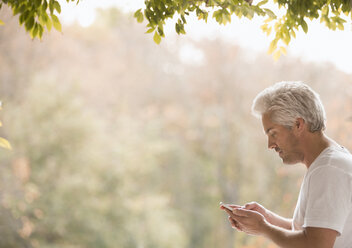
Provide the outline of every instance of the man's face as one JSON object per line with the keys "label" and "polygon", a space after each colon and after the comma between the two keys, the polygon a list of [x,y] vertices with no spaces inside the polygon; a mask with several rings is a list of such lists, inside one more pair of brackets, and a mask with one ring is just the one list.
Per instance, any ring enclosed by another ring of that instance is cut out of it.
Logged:
{"label": "man's face", "polygon": [[273,149],[277,152],[282,159],[284,164],[295,164],[303,161],[303,155],[299,148],[299,141],[292,129],[290,129],[282,125],[272,122],[271,119],[270,114],[267,113],[262,116],[262,122],[264,130],[268,138],[268,148]]}

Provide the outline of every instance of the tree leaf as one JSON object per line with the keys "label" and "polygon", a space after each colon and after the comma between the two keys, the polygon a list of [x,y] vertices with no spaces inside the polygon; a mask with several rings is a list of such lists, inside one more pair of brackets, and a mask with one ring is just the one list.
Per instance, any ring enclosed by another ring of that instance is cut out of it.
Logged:
{"label": "tree leaf", "polygon": [[54,1],[53,0],[49,0],[49,6],[50,14],[53,14],[54,10]]}
{"label": "tree leaf", "polygon": [[17,15],[20,11],[20,10],[19,6],[17,6],[13,8],[13,15]]}
{"label": "tree leaf", "polygon": [[61,24],[57,16],[53,14],[52,13],[51,18],[53,23],[52,23],[55,29],[59,31],[60,33],[62,30]]}
{"label": "tree leaf", "polygon": [[229,13],[225,13],[227,14],[224,14],[224,18],[225,16],[224,21],[225,23],[223,24],[226,24],[226,22],[231,23],[231,15]]}
{"label": "tree leaf", "polygon": [[178,23],[176,23],[175,26],[176,33],[179,34],[180,32],[180,28]]}
{"label": "tree leaf", "polygon": [[265,8],[263,9],[270,18],[276,19],[277,17],[274,13],[274,12],[269,9]]}
{"label": "tree leaf", "polygon": [[266,32],[267,36],[269,36],[271,34],[272,28],[273,27],[269,27]]}
{"label": "tree leaf", "polygon": [[280,48],[280,52],[285,55],[287,55],[287,51],[285,47],[281,46]]}
{"label": "tree leaf", "polygon": [[303,20],[305,19],[302,19],[301,24],[303,30],[306,34],[308,32],[308,28],[307,23]]}
{"label": "tree leaf", "polygon": [[254,12],[250,7],[248,10],[248,12],[246,16],[247,18],[251,20],[254,16],[255,13]]}
{"label": "tree leaf", "polygon": [[283,42],[287,45],[289,45],[290,41],[291,41],[291,37],[288,31],[287,30],[281,34],[283,34],[283,39],[282,37]]}
{"label": "tree leaf", "polygon": [[273,53],[273,52],[277,47],[277,40],[275,40],[277,39],[273,40],[270,44],[268,52],[269,54]]}
{"label": "tree leaf", "polygon": [[148,33],[152,33],[155,29],[154,28],[150,28],[145,32]]}
{"label": "tree leaf", "polygon": [[51,20],[45,12],[46,17],[46,21],[45,24],[47,28],[48,31],[50,32],[52,28],[53,23],[52,22]]}
{"label": "tree leaf", "polygon": [[269,0],[264,0],[260,2],[256,5],[259,7],[267,3],[268,1]]}
{"label": "tree leaf", "polygon": [[208,12],[203,12],[205,22],[207,23],[208,16]]}
{"label": "tree leaf", "polygon": [[182,22],[185,24],[187,23],[184,15],[181,15]]}
{"label": "tree leaf", "polygon": [[264,19],[264,23],[268,23],[274,20],[276,18],[268,17],[265,21]]}
{"label": "tree leaf", "polygon": [[42,11],[45,12],[46,12],[46,10],[48,6],[47,1],[45,0],[44,1],[42,5]]}
{"label": "tree leaf", "polygon": [[138,20],[136,21],[140,23],[143,22],[144,18],[142,11],[142,9],[137,10],[134,14],[134,17]]}
{"label": "tree leaf", "polygon": [[34,0],[34,5],[37,9],[41,4],[41,0]]}
{"label": "tree leaf", "polygon": [[275,61],[277,61],[281,56],[281,51],[279,50],[277,50],[274,54],[273,56]]}
{"label": "tree leaf", "polygon": [[25,23],[25,27],[27,31],[30,31],[34,25],[35,19],[34,21],[34,16],[30,16],[26,19]]}
{"label": "tree leaf", "polygon": [[4,25],[5,24],[0,18],[0,25]]}
{"label": "tree leaf", "polygon": [[11,150],[12,148],[9,142],[5,139],[0,137],[0,147],[1,147]]}
{"label": "tree leaf", "polygon": [[295,38],[296,38],[296,34],[294,30],[292,28],[290,31],[291,36]]}
{"label": "tree leaf", "polygon": [[60,14],[61,12],[61,8],[60,4],[56,1],[54,1],[53,6],[56,11]]}
{"label": "tree leaf", "polygon": [[41,39],[44,31],[44,29],[40,24],[39,26],[39,33],[38,34],[40,39]]}
{"label": "tree leaf", "polygon": [[322,15],[328,15],[329,11],[329,6],[327,5],[325,5],[321,10]]}
{"label": "tree leaf", "polygon": [[344,30],[344,25],[342,23],[338,23],[337,25],[338,29],[343,30]]}
{"label": "tree leaf", "polygon": [[33,40],[35,38],[37,34],[39,29],[38,26],[39,25],[41,24],[35,23],[34,26],[30,32],[30,35]]}
{"label": "tree leaf", "polygon": [[22,25],[26,20],[30,12],[28,11],[26,11],[20,15],[19,20],[20,25]]}
{"label": "tree leaf", "polygon": [[161,40],[161,38],[159,34],[157,34],[159,33],[155,31],[153,39],[155,43],[160,44]]}
{"label": "tree leaf", "polygon": [[158,29],[158,33],[161,37],[165,37],[164,32],[162,26],[160,27],[158,27],[157,31]]}

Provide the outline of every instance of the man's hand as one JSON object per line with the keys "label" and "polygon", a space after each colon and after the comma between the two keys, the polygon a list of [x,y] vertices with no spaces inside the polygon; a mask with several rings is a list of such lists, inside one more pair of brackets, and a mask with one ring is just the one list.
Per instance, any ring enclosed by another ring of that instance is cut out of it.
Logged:
{"label": "man's hand", "polygon": [[232,213],[229,213],[231,218],[238,223],[238,225],[242,231],[248,234],[253,235],[262,235],[264,231],[268,224],[264,216],[260,213],[256,211],[244,209],[245,208],[235,208]]}
{"label": "man's hand", "polygon": [[248,233],[246,234],[255,235],[261,235],[263,232],[266,225],[267,227],[267,223],[264,217],[261,213],[251,210],[244,209],[243,207],[236,205],[230,205],[233,206],[233,211],[228,210],[227,208],[221,207],[223,209],[229,214],[229,220],[231,224],[232,227],[237,229],[238,231],[242,231]]}
{"label": "man's hand", "polygon": [[268,217],[268,212],[263,206],[256,202],[251,202],[246,204],[245,204],[243,208],[248,210],[252,210],[258,212],[264,216],[266,220]]}
{"label": "man's hand", "polygon": [[[234,220],[230,215],[228,218],[228,219],[232,227],[233,228],[238,230],[236,231],[242,231],[241,227],[240,227],[238,222]],[[237,208],[241,208],[243,206],[232,204],[228,204],[226,205],[233,209],[232,210],[231,212],[228,208],[227,208],[222,205],[220,205],[220,208],[224,210],[228,213],[232,213],[233,210]],[[220,204],[222,204],[221,202]]]}
{"label": "man's hand", "polygon": [[229,220],[233,228],[251,235],[261,235],[267,237],[279,246],[283,248],[311,248],[315,247],[324,248],[332,248],[338,234],[337,231],[325,228],[308,227],[300,231],[293,231],[277,225],[274,225],[267,220],[262,213],[267,214],[272,218],[272,213],[256,203],[249,203],[242,207],[237,205],[230,205],[233,209],[232,211],[222,207],[229,215]]}
{"label": "man's hand", "polygon": [[250,210],[256,211],[263,215],[266,221],[271,224],[290,230],[292,229],[292,220],[280,216],[268,210],[258,203],[256,202],[251,202],[246,204],[245,204],[243,208]]}

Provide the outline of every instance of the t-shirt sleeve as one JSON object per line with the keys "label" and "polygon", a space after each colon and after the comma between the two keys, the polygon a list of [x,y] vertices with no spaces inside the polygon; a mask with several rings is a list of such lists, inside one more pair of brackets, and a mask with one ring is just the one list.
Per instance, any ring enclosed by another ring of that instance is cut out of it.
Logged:
{"label": "t-shirt sleeve", "polygon": [[327,228],[335,230],[341,235],[347,218],[351,208],[351,176],[338,168],[330,166],[323,166],[323,167],[315,169],[312,173],[309,181],[306,211],[303,227],[316,227]]}

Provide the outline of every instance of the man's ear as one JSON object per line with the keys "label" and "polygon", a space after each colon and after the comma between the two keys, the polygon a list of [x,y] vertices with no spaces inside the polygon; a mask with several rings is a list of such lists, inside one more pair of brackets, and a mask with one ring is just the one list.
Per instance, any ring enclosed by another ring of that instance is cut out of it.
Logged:
{"label": "man's ear", "polygon": [[296,119],[294,126],[294,128],[297,133],[301,133],[305,130],[306,126],[306,123],[304,119],[300,117]]}

